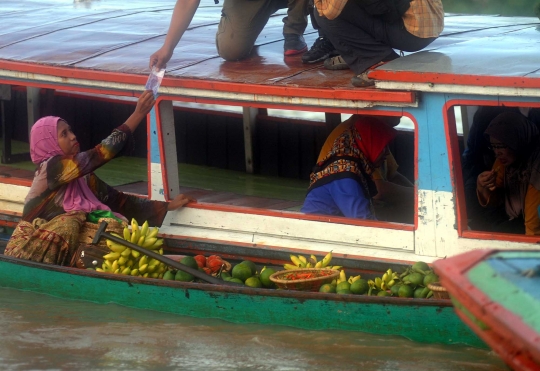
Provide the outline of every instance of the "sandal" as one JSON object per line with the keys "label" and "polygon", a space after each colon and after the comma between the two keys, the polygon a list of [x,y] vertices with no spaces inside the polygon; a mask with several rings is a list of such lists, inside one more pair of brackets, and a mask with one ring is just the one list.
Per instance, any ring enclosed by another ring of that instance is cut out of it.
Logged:
{"label": "sandal", "polygon": [[367,70],[351,79],[351,84],[356,87],[365,87],[374,86],[375,84],[375,80],[368,78],[368,74],[375,69],[389,62],[387,61],[381,61],[368,68]]}
{"label": "sandal", "polygon": [[329,58],[324,61],[324,66],[326,69],[333,70],[340,70],[349,69],[349,67],[342,57],[340,56],[342,55],[337,55],[337,56]]}

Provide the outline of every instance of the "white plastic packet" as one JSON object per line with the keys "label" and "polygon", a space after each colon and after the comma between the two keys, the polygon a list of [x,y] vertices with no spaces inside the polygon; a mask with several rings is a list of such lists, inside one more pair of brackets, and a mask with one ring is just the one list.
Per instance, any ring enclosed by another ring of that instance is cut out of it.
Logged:
{"label": "white plastic packet", "polygon": [[146,91],[147,90],[152,90],[155,97],[156,95],[157,97],[158,90],[164,75],[165,71],[165,69],[157,69],[154,65],[145,86]]}

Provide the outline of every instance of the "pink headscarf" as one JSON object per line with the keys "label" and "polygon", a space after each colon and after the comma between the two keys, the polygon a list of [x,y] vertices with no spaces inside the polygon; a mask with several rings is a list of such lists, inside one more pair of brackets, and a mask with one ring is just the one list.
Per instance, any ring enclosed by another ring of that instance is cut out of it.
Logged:
{"label": "pink headscarf", "polygon": [[[57,124],[61,117],[47,116],[40,119],[33,125],[30,135],[30,154],[33,163],[37,165],[52,157],[60,155],[65,155],[58,143],[57,130]],[[85,179],[81,177],[70,182],[67,186],[64,198],[63,207],[66,212],[75,211],[83,211],[88,213],[95,210],[110,210],[110,208],[99,201],[89,187]]]}

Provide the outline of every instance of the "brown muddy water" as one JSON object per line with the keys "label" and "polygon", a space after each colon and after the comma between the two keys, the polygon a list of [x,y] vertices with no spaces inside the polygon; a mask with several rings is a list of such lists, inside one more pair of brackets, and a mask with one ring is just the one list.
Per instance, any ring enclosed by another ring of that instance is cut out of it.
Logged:
{"label": "brown muddy water", "polygon": [[277,326],[231,324],[217,319],[204,320],[151,311],[139,310],[113,305],[103,305],[80,301],[64,300],[45,295],[0,288],[0,370],[238,370],[310,370],[419,371],[423,370],[446,371],[462,370],[507,371],[505,366],[491,351],[459,346],[426,345],[395,337],[385,337],[349,331],[309,331]]}

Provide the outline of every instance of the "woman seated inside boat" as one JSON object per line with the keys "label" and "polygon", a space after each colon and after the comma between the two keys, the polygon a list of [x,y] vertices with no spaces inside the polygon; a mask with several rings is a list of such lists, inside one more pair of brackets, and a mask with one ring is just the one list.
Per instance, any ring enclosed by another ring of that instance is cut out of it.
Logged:
{"label": "woman seated inside boat", "polygon": [[412,203],[414,199],[412,183],[397,171],[397,164],[391,155],[387,145],[395,138],[397,132],[393,127],[400,121],[396,118],[353,115],[350,119],[341,124],[330,134],[322,148],[318,161],[310,178],[310,186],[301,211],[305,213],[344,216],[353,218],[376,219],[376,209],[373,202],[374,198],[390,204],[402,201],[409,206],[411,217],[413,212]]}
{"label": "woman seated inside boat", "polygon": [[496,221],[496,227],[500,226],[502,231],[532,235],[540,235],[540,219],[537,211],[540,204],[540,132],[536,126],[522,114],[513,112],[508,112],[499,115],[491,122],[485,132],[496,158],[492,170],[482,172],[477,179],[477,194],[479,201],[482,206],[504,205],[506,216],[505,220]]}
{"label": "woman seated inside boat", "polygon": [[88,217],[108,215],[113,218],[126,221],[128,217],[138,220],[148,220],[150,225],[160,226],[167,212],[181,207],[193,199],[181,194],[169,203],[144,199],[117,191],[98,178],[93,171],[109,161],[132,144],[132,134],[156,102],[151,91],[145,91],[138,100],[135,110],[128,119],[99,144],[88,151],[80,152],[76,137],[66,121],[58,117],[49,116],[41,118],[32,127],[30,137],[30,151],[32,162],[38,166],[29,192],[25,200],[22,218],[6,247],[5,255],[38,262],[61,265],[69,265],[72,255],[77,248],[79,231]]}

